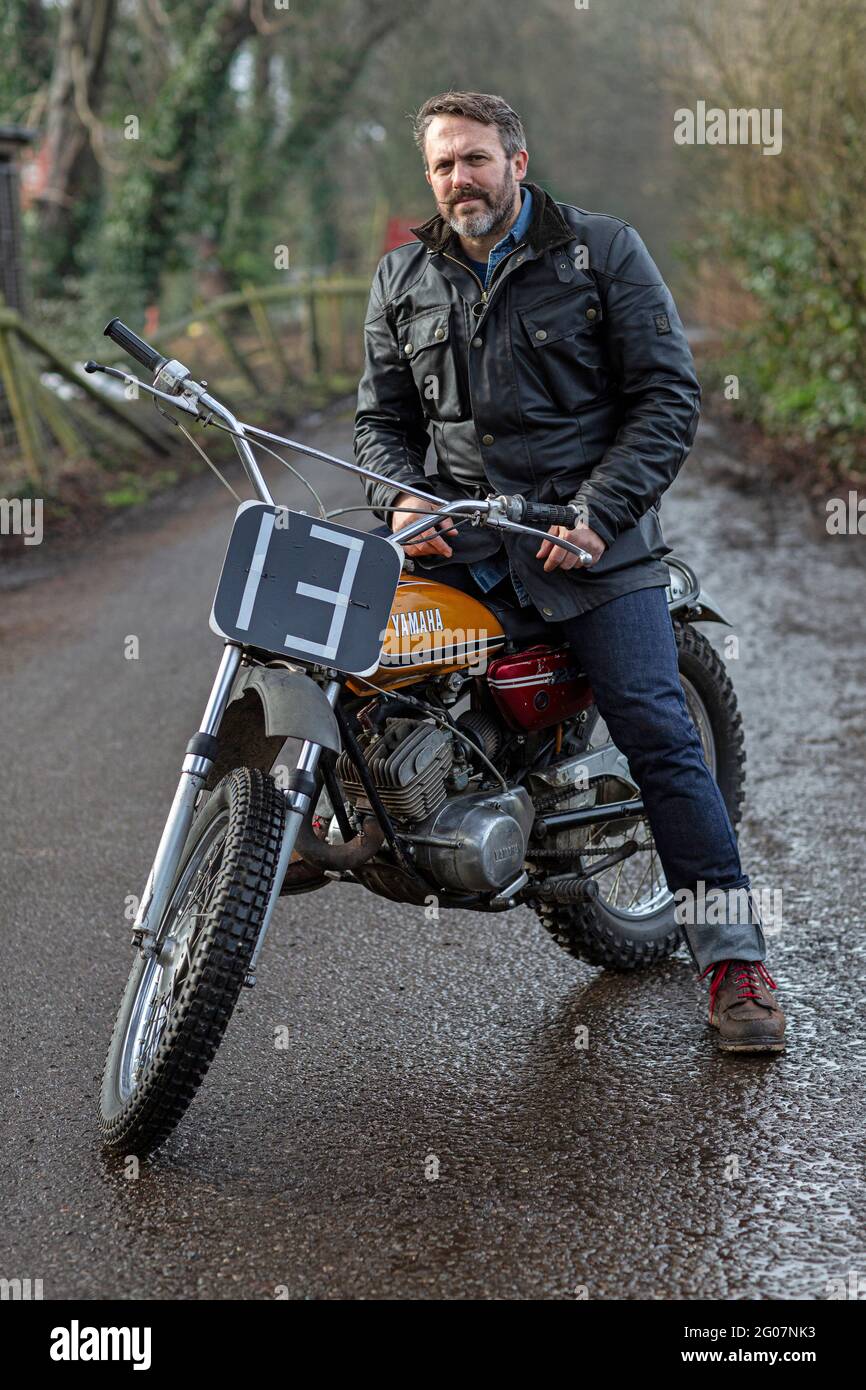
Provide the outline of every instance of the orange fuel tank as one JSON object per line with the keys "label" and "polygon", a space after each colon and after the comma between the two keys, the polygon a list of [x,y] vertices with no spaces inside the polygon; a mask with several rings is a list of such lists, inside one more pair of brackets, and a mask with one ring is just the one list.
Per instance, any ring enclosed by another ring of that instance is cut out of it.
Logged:
{"label": "orange fuel tank", "polygon": [[[504,646],[505,633],[496,616],[483,603],[458,589],[430,580],[403,575],[399,582],[391,612],[379,667],[372,679],[376,685],[391,689],[412,683],[434,672],[441,674],[475,665]],[[362,694],[370,688],[350,677],[346,684],[354,693]]]}

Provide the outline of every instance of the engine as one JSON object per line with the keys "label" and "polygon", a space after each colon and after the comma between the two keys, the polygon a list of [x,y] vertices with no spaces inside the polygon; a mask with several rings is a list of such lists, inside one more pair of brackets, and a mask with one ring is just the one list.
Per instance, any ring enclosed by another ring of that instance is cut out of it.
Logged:
{"label": "engine", "polygon": [[[515,881],[522,872],[527,840],[536,813],[524,787],[472,790],[469,785],[479,767],[460,736],[422,720],[402,717],[383,720],[382,727],[366,730],[358,737],[377,791],[396,827],[412,846],[414,867],[432,886],[457,893],[496,893]],[[418,901],[417,885],[412,889],[404,872],[385,860],[373,860],[357,872],[370,889],[401,901]],[[489,756],[498,748],[500,733],[485,715],[466,713],[456,722],[466,736]],[[336,769],[350,804],[362,812],[370,812],[370,805],[354,763],[345,750],[337,761]]]}
{"label": "engine", "polygon": [[[456,789],[465,759],[455,755],[454,738],[448,731],[417,720],[398,718],[387,720],[382,732],[362,733],[359,740],[377,790],[385,807],[392,819],[406,825],[416,825],[437,810],[446,799],[449,787]],[[344,751],[337,761],[337,771],[351,804],[371,810],[356,768],[348,754]]]}

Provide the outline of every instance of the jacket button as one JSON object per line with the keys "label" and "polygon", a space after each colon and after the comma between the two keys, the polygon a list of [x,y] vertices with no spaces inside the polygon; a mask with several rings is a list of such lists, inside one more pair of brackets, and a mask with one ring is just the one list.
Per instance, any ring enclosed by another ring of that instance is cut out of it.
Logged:
{"label": "jacket button", "polygon": [[494,444],[494,438],[491,434],[486,434],[482,436],[482,443],[487,446]]}
{"label": "jacket button", "polygon": [[445,330],[442,328],[437,328],[434,335],[437,340],[443,339],[445,335]]}
{"label": "jacket button", "polygon": [[481,348],[483,344],[483,341],[481,337],[477,337],[472,340],[471,346],[474,348]]}
{"label": "jacket button", "polygon": [[549,607],[545,607],[541,610],[545,616],[553,616],[553,612]]}
{"label": "jacket button", "polygon": [[412,354],[414,349],[412,343],[407,343],[404,348],[404,353],[408,356]]}
{"label": "jacket button", "polygon": [[586,310],[586,315],[587,319],[591,320],[595,320],[597,316],[597,309],[591,307]]}
{"label": "jacket button", "polygon": [[535,339],[542,341],[546,340],[548,335],[546,331],[542,329],[535,331]]}

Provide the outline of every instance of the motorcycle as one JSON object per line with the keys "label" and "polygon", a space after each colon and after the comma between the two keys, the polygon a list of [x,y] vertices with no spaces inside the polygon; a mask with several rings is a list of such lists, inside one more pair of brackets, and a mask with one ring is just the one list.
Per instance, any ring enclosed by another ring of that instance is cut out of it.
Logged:
{"label": "motorcycle", "polygon": [[[489,595],[482,600],[417,573],[402,547],[432,526],[428,509],[395,537],[353,529],[332,519],[361,507],[326,510],[316,495],[318,518],[274,503],[254,452],[278,444],[365,478],[379,478],[373,471],[239,420],[181,362],[164,357],[115,318],[104,333],[152,374],[152,385],[115,367],[86,364],[231,437],[256,496],[238,506],[210,616],[210,626],[223,640],[223,654],[199,727],[188,742],[177,788],[131,930],[135,955],[108,1049],[101,1092],[101,1134],[107,1147],[143,1156],[163,1142],[185,1114],[220,1044],[242,989],[254,985],[263,944],[280,898],[351,883],[394,902],[486,913],[530,907],[558,944],[578,959],[621,971],[643,967],[672,953],[680,942],[673,895],[665,880],[637,784],[600,718],[591,687],[554,630],[535,613]],[[670,555],[668,596],[686,702],[734,826],[740,820],[744,781],[743,733],[735,694],[722,661],[694,622],[727,623],[686,563]],[[462,524],[546,537],[550,525],[575,526],[575,508],[506,496],[448,500],[400,485]],[[556,544],[589,560],[581,548],[561,539]],[[284,749],[299,745],[291,764]]]}

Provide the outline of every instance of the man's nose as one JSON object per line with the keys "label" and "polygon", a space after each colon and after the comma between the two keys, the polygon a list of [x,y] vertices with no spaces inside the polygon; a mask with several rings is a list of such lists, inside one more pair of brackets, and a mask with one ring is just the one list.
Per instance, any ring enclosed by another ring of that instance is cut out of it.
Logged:
{"label": "man's nose", "polygon": [[461,189],[472,186],[473,181],[469,164],[464,165],[459,161],[455,161],[452,171],[452,188],[455,192]]}

